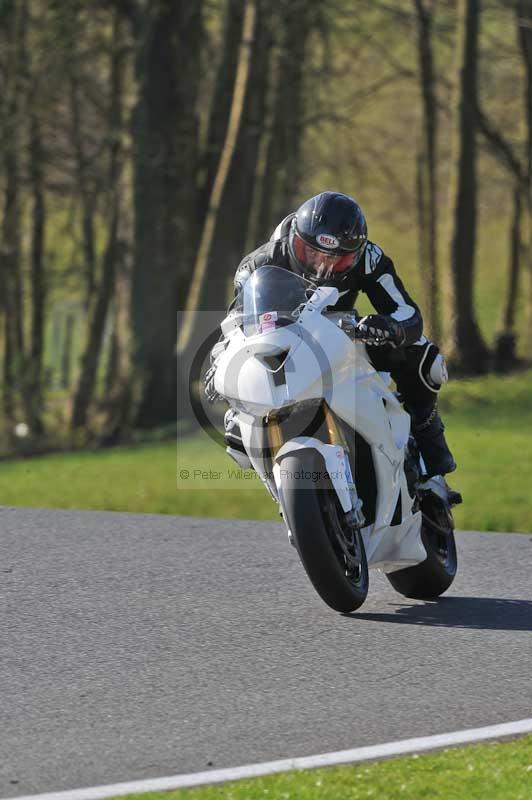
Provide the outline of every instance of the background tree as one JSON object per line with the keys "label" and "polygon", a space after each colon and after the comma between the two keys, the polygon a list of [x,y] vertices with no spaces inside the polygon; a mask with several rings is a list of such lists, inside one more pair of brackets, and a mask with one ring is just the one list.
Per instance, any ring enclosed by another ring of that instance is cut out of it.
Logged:
{"label": "background tree", "polygon": [[177,311],[187,295],[195,252],[199,221],[197,212],[198,119],[197,110],[202,32],[202,6],[200,2],[193,3],[160,0],[142,5],[136,11],[135,21],[136,77],[138,85],[138,97],[132,128],[134,156],[135,252],[132,280],[132,317],[135,363],[142,385],[142,389],[136,421],[140,427],[176,419],[177,377],[175,349],[177,335]]}
{"label": "background tree", "polygon": [[524,91],[523,95],[524,103],[524,112],[526,124],[526,181],[525,194],[528,217],[528,238],[526,250],[526,255],[529,277],[528,320],[527,330],[529,342],[532,337],[532,6],[528,0],[518,0],[516,9],[518,29],[518,37],[525,73]]}
{"label": "background tree", "polygon": [[[493,365],[505,368],[528,357],[526,311],[532,321],[531,210],[532,73],[530,4],[524,0],[489,0],[480,20],[478,0],[397,0],[334,0],[321,6],[309,0],[256,1],[256,20],[240,117],[214,215],[211,200],[227,136],[247,3],[243,0],[215,0],[193,4],[166,0],[4,0],[0,5],[0,309],[1,396],[0,448],[28,450],[89,441],[111,444],[135,436],[134,427],[175,427],[177,393],[188,389],[186,373],[180,385],[176,367],[191,361],[205,336],[203,321],[191,326],[186,360],[175,359],[183,309],[190,300],[191,279],[206,221],[212,236],[204,266],[194,280],[195,309],[212,312],[215,327],[230,297],[235,266],[244,254],[268,238],[281,218],[308,196],[326,188],[352,193],[367,212],[371,236],[392,256],[411,293],[420,301],[430,334],[438,336],[439,279],[452,288],[444,321],[455,311],[451,353],[460,369],[472,374]],[[13,433],[20,421],[31,431],[23,444]],[[451,208],[448,230],[438,221]],[[358,310],[370,311],[361,295]]]}
{"label": "background tree", "polygon": [[79,378],[73,401],[71,427],[75,430],[86,426],[89,407],[93,397],[104,331],[111,302],[114,294],[117,265],[120,257],[118,243],[121,209],[122,135],[123,107],[124,45],[122,29],[124,23],[118,11],[114,12],[111,52],[108,135],[109,139],[109,175],[108,179],[109,197],[109,225],[105,250],[103,255],[100,282],[90,301],[87,340],[82,358]]}
{"label": "background tree", "polygon": [[477,225],[477,119],[478,43],[480,16],[480,0],[459,0],[458,12],[456,95],[454,111],[454,136],[451,181],[451,217],[452,231],[450,256],[453,318],[450,332],[451,354],[456,365],[464,371],[481,371],[487,368],[488,352],[475,318],[473,294]]}
{"label": "background tree", "polygon": [[428,324],[428,329],[435,340],[439,341],[441,335],[440,304],[440,284],[438,272],[438,250],[437,145],[437,114],[436,81],[432,38],[433,26],[434,2],[430,3],[426,0],[413,0],[416,17],[419,80],[422,100],[422,140],[418,162],[418,200],[419,256],[425,289],[424,304],[424,315]]}
{"label": "background tree", "polygon": [[66,59],[69,103],[70,107],[70,127],[69,131],[74,158],[78,200],[81,212],[82,246],[86,287],[85,306],[89,310],[96,284],[96,261],[95,220],[98,196],[98,185],[95,179],[95,173],[89,148],[94,151],[93,136],[86,121],[88,105],[85,101],[84,69],[86,66],[84,49],[80,46],[78,31],[83,22],[81,11],[76,6],[58,14],[66,46]]}
{"label": "background tree", "polygon": [[[223,141],[217,140],[216,147],[218,162],[215,169],[210,171],[210,188],[191,289],[187,302],[198,309],[221,311],[227,304],[229,282],[244,250],[249,209],[252,199],[254,173],[264,109],[265,88],[267,79],[270,37],[267,3],[246,2],[242,5],[239,17],[237,60],[232,66],[233,85],[224,89],[225,120]],[[230,49],[234,49],[234,25],[230,24],[227,33],[232,37],[226,42]],[[211,114],[211,123],[220,128],[220,119]],[[233,13],[229,3],[229,21],[233,23]]]}
{"label": "background tree", "polygon": [[267,239],[280,220],[293,208],[299,193],[301,173],[302,132],[305,111],[304,92],[304,75],[308,65],[307,50],[309,35],[316,22],[317,10],[312,8],[305,0],[286,1],[279,4],[276,31],[279,43],[278,63],[276,67],[274,97],[270,132],[262,185],[257,231],[260,241]]}
{"label": "background tree", "polygon": [[[30,262],[31,308],[30,341],[26,372],[28,387],[28,424],[36,436],[44,435],[43,410],[43,367],[46,301],[45,251],[46,211],[45,158],[42,128],[42,101],[47,98],[42,78],[44,73],[43,48],[30,48],[26,47],[23,55],[26,65],[28,88],[28,102],[29,110],[27,115],[28,135],[28,157],[29,187],[31,198],[31,251]],[[39,17],[34,22],[41,22]]]}
{"label": "background tree", "polygon": [[0,6],[0,35],[2,40],[1,131],[1,152],[3,179],[3,214],[0,232],[0,291],[3,314],[4,357],[3,362],[3,408],[10,433],[14,425],[18,401],[26,395],[24,384],[24,331],[21,259],[21,210],[20,155],[22,128],[22,85],[27,16],[27,4],[9,0]]}
{"label": "background tree", "polygon": [[[212,330],[206,329],[203,321],[198,313],[201,301],[201,296],[207,286],[214,284],[215,288],[221,290],[217,297],[212,290],[207,294],[208,302],[215,302],[215,308],[225,307],[224,284],[217,275],[224,268],[218,262],[217,254],[213,254],[211,263],[214,267],[214,274],[208,275],[208,267],[217,225],[219,225],[223,198],[231,166],[241,129],[245,99],[248,95],[251,54],[255,39],[257,9],[255,0],[246,0],[242,22],[241,37],[229,115],[225,137],[209,200],[196,258],[179,338],[176,344],[178,354],[184,359],[187,366],[194,358],[199,346]],[[224,253],[222,258],[226,259],[228,254]],[[228,259],[225,264],[231,264]]]}

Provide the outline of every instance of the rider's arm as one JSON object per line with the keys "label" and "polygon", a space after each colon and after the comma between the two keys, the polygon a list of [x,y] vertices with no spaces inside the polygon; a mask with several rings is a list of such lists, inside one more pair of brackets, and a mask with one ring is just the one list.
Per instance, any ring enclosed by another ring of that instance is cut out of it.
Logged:
{"label": "rider's arm", "polygon": [[405,337],[403,344],[407,345],[412,344],[421,338],[423,327],[423,320],[419,309],[406,290],[401,280],[397,274],[392,260],[383,253],[381,249],[372,243],[368,243],[364,266],[365,271],[361,283],[361,287],[378,313],[389,316],[400,325]]}

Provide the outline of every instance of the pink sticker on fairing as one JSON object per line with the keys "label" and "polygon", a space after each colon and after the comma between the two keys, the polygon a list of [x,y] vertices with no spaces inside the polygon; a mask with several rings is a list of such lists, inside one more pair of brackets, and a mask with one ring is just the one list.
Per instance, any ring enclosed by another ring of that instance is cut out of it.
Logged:
{"label": "pink sticker on fairing", "polygon": [[266,312],[260,315],[259,318],[260,332],[266,332],[275,329],[278,316],[276,310],[271,312]]}

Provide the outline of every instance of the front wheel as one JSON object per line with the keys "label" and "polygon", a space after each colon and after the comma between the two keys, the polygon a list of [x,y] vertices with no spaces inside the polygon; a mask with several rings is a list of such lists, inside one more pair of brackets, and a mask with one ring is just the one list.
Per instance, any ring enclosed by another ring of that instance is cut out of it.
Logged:
{"label": "front wheel", "polygon": [[452,514],[448,506],[431,491],[421,497],[421,509],[423,516],[421,535],[427,554],[427,559],[418,565],[391,573],[386,576],[395,590],[407,597],[417,599],[435,599],[441,595],[451,586],[457,571],[457,555]]}
{"label": "front wheel", "polygon": [[359,608],[366,599],[369,583],[367,562],[362,538],[358,529],[348,522],[330,480],[326,475],[326,468],[322,457],[317,451],[309,449],[299,451],[282,459],[281,465],[281,487],[287,522],[303,566],[314,587],[325,603],[338,612],[352,612]]}

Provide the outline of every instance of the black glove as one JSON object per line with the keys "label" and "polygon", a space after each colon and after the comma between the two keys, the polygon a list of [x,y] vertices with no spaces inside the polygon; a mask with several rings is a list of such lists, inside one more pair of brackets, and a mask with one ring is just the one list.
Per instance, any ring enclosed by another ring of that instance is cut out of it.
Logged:
{"label": "black glove", "polygon": [[357,338],[366,340],[369,344],[378,345],[390,344],[395,347],[399,347],[404,343],[406,336],[403,327],[390,316],[378,314],[374,314],[363,317],[356,326]]}
{"label": "black glove", "polygon": [[216,365],[212,364],[208,369],[205,374],[204,379],[204,391],[209,403],[214,403],[223,398],[216,390],[214,385],[216,369]]}

